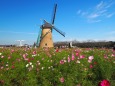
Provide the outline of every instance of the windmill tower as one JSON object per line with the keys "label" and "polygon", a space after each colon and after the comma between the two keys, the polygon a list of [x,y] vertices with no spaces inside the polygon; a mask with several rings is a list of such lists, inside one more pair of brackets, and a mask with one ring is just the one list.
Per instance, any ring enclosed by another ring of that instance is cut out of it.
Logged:
{"label": "windmill tower", "polygon": [[55,30],[63,36],[65,37],[65,33],[61,31],[54,26],[55,16],[56,14],[57,4],[55,4],[54,9],[53,17],[51,23],[50,23],[45,20],[44,19],[44,23],[45,24],[41,25],[40,30],[38,36],[36,45],[40,47],[54,47],[53,43],[52,34],[52,30],[54,29]]}

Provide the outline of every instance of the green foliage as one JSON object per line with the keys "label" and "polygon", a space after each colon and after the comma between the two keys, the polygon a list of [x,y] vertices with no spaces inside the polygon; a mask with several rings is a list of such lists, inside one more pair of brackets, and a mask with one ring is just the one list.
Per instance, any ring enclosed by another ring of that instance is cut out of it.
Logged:
{"label": "green foliage", "polygon": [[[0,49],[0,85],[3,86],[97,86],[100,81],[104,79],[110,80],[111,86],[114,86],[115,84],[115,51],[113,51],[109,49],[78,49],[80,48],[74,49],[67,49],[69,48],[61,49],[51,49],[47,48],[41,49],[17,48],[2,48],[4,49]],[[91,56],[93,57],[89,62],[89,57]],[[78,55],[75,54],[78,53]]]}

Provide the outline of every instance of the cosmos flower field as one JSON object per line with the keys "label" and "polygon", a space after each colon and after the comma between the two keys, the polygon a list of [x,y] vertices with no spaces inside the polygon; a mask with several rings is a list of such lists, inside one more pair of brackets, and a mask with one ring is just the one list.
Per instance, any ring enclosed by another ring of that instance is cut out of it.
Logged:
{"label": "cosmos flower field", "polygon": [[59,48],[54,49],[44,48],[40,49],[36,48],[0,48],[0,86],[115,86],[115,51],[111,49],[107,49],[101,48],[102,49],[90,48],[65,48],[57,49]]}

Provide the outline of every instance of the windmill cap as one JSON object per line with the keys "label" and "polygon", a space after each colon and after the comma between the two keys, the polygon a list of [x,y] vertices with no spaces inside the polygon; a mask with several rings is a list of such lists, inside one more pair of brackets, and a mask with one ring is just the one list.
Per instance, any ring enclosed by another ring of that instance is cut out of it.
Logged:
{"label": "windmill cap", "polygon": [[46,23],[42,25],[41,28],[52,28],[53,27],[50,23]]}

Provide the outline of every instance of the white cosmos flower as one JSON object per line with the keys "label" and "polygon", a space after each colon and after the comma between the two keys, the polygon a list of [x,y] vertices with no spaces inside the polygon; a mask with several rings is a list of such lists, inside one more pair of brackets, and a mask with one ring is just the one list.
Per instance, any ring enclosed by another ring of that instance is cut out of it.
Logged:
{"label": "white cosmos flower", "polygon": [[40,68],[43,70],[45,67]]}
{"label": "white cosmos flower", "polygon": [[40,63],[37,64],[40,65]]}
{"label": "white cosmos flower", "polygon": [[65,59],[66,59],[66,57],[62,58]]}
{"label": "white cosmos flower", "polygon": [[30,66],[33,68],[33,65]]}
{"label": "white cosmos flower", "polygon": [[32,65],[32,62],[29,62],[30,65]]}
{"label": "white cosmos flower", "polygon": [[8,64],[5,65],[8,66]]}
{"label": "white cosmos flower", "polygon": [[26,67],[30,66],[28,65],[30,64],[26,64]]}
{"label": "white cosmos flower", "polygon": [[34,57],[38,55],[36,54],[34,55],[31,56]]}
{"label": "white cosmos flower", "polygon": [[50,69],[50,67],[47,68]]}
{"label": "white cosmos flower", "polygon": [[3,54],[1,53],[0,53],[1,56]]}
{"label": "white cosmos flower", "polygon": [[64,62],[67,62],[65,59]]}
{"label": "white cosmos flower", "polygon": [[79,59],[78,61],[77,59],[76,63],[80,63]]}

